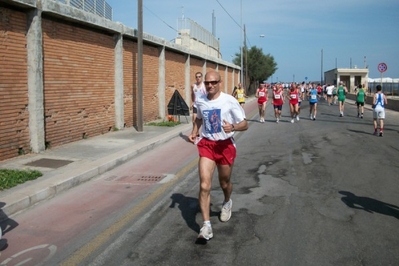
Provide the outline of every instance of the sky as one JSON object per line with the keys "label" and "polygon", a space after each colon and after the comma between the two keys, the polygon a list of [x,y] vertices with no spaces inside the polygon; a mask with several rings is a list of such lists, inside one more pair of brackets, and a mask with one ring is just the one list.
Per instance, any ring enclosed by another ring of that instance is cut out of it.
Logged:
{"label": "sky", "polygon": [[[267,80],[271,82],[285,82],[320,81],[323,72],[336,68],[369,68],[369,78],[375,78],[386,77],[399,78],[399,0],[337,0],[331,1],[309,0],[202,0],[198,1],[188,0],[142,0],[143,6],[143,31],[147,33],[172,42],[177,37],[178,19],[184,17],[195,21],[210,32],[212,32],[212,13],[216,17],[215,28],[216,37],[220,40],[221,55],[224,60],[231,62],[232,57],[239,53],[241,44],[244,39],[243,29],[245,25],[245,37],[248,48],[255,46],[262,49],[263,53],[273,56],[278,68],[274,75]],[[113,21],[117,21],[131,28],[137,29],[138,21],[137,15],[138,5],[138,0],[105,0],[113,9]],[[385,63],[388,67],[386,72],[380,73],[377,66],[381,63]]]}

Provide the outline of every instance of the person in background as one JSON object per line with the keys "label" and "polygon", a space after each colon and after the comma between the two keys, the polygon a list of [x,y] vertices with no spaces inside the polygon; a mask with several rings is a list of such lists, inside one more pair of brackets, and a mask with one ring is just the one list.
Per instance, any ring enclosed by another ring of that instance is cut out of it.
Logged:
{"label": "person in background", "polygon": [[329,106],[333,104],[333,92],[334,86],[330,84],[327,84],[326,89],[327,102]]}
{"label": "person in background", "polygon": [[366,94],[361,84],[360,84],[356,92],[356,96],[357,112],[358,112],[357,117],[359,117],[363,119],[364,110],[365,96]]}
{"label": "person in background", "polygon": [[265,121],[265,111],[268,98],[267,97],[267,89],[265,85],[260,83],[255,95],[256,98],[258,98],[258,105],[260,120],[258,120],[262,123],[266,122]]}
{"label": "person in background", "polygon": [[300,114],[302,101],[304,98],[306,94],[305,92],[313,88],[314,87],[312,82],[312,84],[309,83],[308,87],[302,88],[297,86],[298,96],[298,110],[296,116],[297,121],[301,120],[300,119],[299,116]]}
{"label": "person in background", "polygon": [[202,73],[200,72],[196,72],[195,75],[196,82],[191,86],[191,96],[193,113],[192,117],[192,121],[194,124],[197,114],[196,100],[200,97],[204,95],[206,95],[206,91],[204,83],[202,81]]}
{"label": "person in background", "polygon": [[283,90],[281,85],[278,85],[274,91],[273,89],[273,104],[276,121],[278,124],[281,117],[282,105],[283,107],[284,101]]}
{"label": "person in background", "polygon": [[340,85],[337,90],[338,101],[339,107],[340,117],[343,117],[344,115],[344,107],[346,96],[346,95],[348,92],[347,88],[346,87],[342,81],[341,80]]}
{"label": "person in background", "polygon": [[320,83],[318,83],[317,87],[317,91],[318,99],[322,99],[323,97],[323,89]]}
{"label": "person in background", "polygon": [[383,136],[384,123],[385,115],[385,105],[387,105],[388,104],[386,96],[382,93],[382,89],[381,85],[377,85],[376,88],[376,93],[374,94],[373,101],[373,117],[374,131],[374,135],[377,135],[378,123],[379,122],[380,129],[379,134],[379,136]]}
{"label": "person in background", "polygon": [[316,120],[317,108],[318,99],[319,97],[317,88],[313,87],[312,88],[307,94],[307,95],[309,99],[309,116],[311,120]]}
{"label": "person in background", "polygon": [[[198,236],[199,240],[210,240],[213,236],[213,232],[210,219],[210,211],[211,199],[210,195],[213,175],[216,167],[218,171],[219,183],[223,191],[224,199],[220,215],[220,220],[225,223],[231,218],[232,210],[232,202],[231,197],[233,186],[230,180],[236,154],[236,146],[233,138],[235,131],[243,131],[249,129],[244,110],[234,97],[221,91],[220,86],[222,82],[220,74],[213,70],[206,73],[204,82],[207,92],[207,96],[197,99],[197,116],[191,133],[188,137],[191,143],[197,144],[199,155],[198,169],[200,182],[199,201],[203,223]],[[201,139],[197,142],[199,132],[201,132]]]}
{"label": "person in background", "polygon": [[333,103],[331,104],[337,105],[337,87],[334,85],[333,84],[332,95]]}
{"label": "person in background", "polygon": [[233,98],[234,96],[242,107],[243,107],[245,103],[245,98],[249,97],[245,94],[245,91],[243,87],[242,89],[242,85],[243,84],[239,83],[236,90],[234,91],[233,96]]}
{"label": "person in background", "polygon": [[295,83],[291,83],[291,87],[286,96],[289,100],[290,109],[291,119],[291,123],[294,123],[294,119],[296,116],[298,121],[299,119],[299,103],[298,105],[299,91],[300,91]]}

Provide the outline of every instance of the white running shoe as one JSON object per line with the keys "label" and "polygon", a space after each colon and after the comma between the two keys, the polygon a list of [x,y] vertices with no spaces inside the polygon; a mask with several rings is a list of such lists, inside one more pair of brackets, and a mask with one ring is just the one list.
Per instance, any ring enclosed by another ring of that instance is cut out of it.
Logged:
{"label": "white running shoe", "polygon": [[300,119],[298,115],[296,117],[297,121],[301,120]]}
{"label": "white running shoe", "polygon": [[291,123],[294,123],[294,119],[291,119]]}
{"label": "white running shoe", "polygon": [[213,236],[212,227],[208,225],[206,225],[205,222],[200,230],[200,234],[199,232],[198,238],[201,239],[209,240],[214,237]]}
{"label": "white running shoe", "polygon": [[232,211],[232,200],[230,199],[229,201],[223,204],[220,216],[220,220],[223,222],[227,222],[231,217]]}

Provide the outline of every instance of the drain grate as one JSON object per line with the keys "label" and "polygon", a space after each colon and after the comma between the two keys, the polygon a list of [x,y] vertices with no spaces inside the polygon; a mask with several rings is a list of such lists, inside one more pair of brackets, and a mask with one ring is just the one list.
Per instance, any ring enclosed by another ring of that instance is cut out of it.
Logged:
{"label": "drain grate", "polygon": [[148,183],[156,183],[162,180],[162,179],[166,176],[162,174],[160,175],[137,174],[132,174],[134,175],[122,175],[124,176],[112,175],[107,177],[103,180],[108,181],[120,182],[129,183],[135,183],[139,184]]}
{"label": "drain grate", "polygon": [[138,178],[138,181],[145,182],[158,182],[165,176],[157,176],[147,175],[145,176],[140,176],[142,177]]}

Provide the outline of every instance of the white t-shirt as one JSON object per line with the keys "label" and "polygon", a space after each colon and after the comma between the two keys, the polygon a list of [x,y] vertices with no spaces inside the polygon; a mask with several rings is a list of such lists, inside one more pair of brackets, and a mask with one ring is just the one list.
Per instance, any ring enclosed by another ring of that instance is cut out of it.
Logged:
{"label": "white t-shirt", "polygon": [[202,96],[196,99],[197,108],[198,110],[197,114],[197,118],[202,120],[201,136],[213,141],[224,140],[230,138],[234,135],[234,132],[227,133],[223,130],[222,126],[224,120],[231,124],[235,124],[241,122],[246,118],[245,113],[243,109],[238,102],[234,97],[228,94],[221,92],[218,98],[214,100],[209,100],[206,96]]}
{"label": "white t-shirt", "polygon": [[201,84],[199,86],[196,84],[193,85],[193,90],[195,97],[195,99],[193,103],[193,107],[197,108],[196,104],[197,98],[201,97],[202,95],[206,95],[206,90],[205,86],[203,82],[201,82]]}
{"label": "white t-shirt", "polygon": [[332,95],[333,93],[334,86],[332,84],[331,86],[327,86],[326,89],[326,94],[328,95]]}

